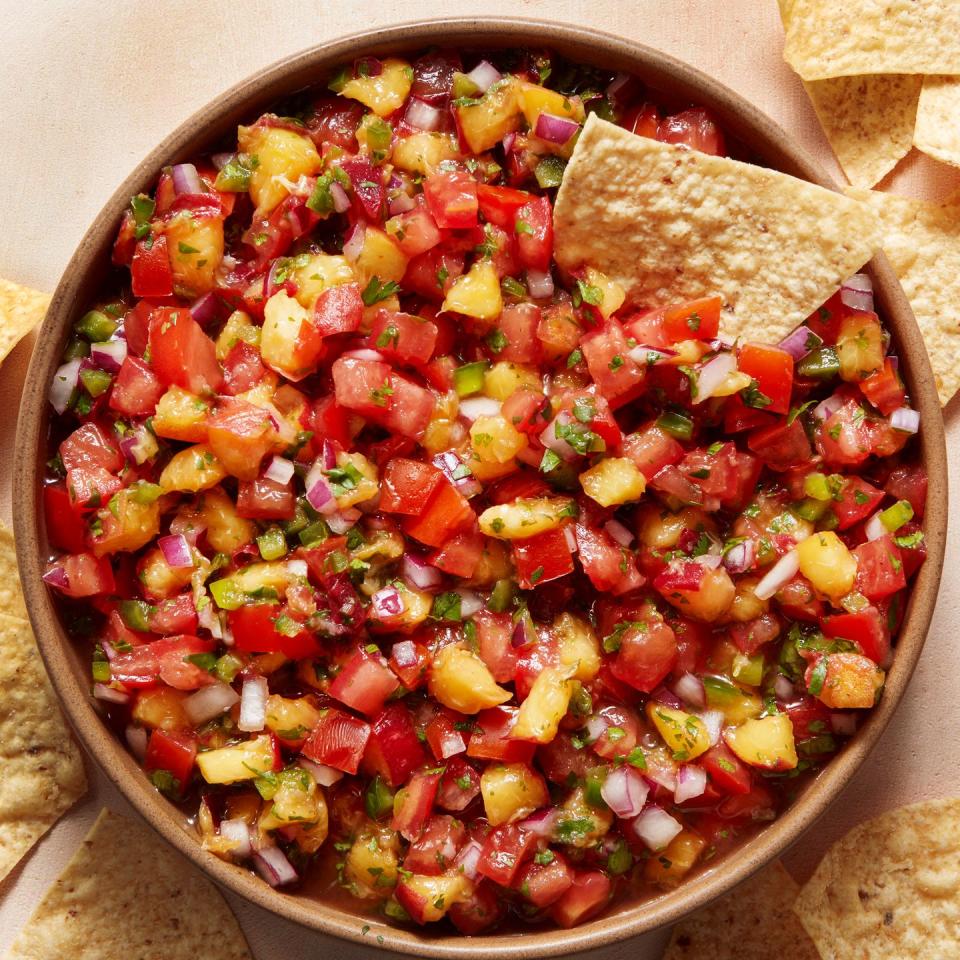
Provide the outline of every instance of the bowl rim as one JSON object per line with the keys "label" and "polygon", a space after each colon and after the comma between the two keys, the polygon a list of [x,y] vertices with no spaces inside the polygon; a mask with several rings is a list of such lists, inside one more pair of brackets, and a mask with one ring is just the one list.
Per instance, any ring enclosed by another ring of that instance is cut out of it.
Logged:
{"label": "bowl rim", "polygon": [[41,578],[46,542],[40,492],[48,416],[47,389],[74,316],[101,282],[116,226],[130,196],[151,186],[160,166],[192,156],[237,121],[317,80],[328,67],[363,54],[418,50],[433,46],[474,48],[543,45],[580,60],[631,70],[660,89],[712,108],[725,128],[746,143],[768,165],[835,190],[839,188],[806,151],[764,113],[718,81],[670,55],[645,45],[590,28],[529,18],[438,17],[356,32],[287,56],[239,82],[190,116],[145,157],[110,197],[78,245],[55,292],[31,360],[20,407],[16,439],[14,499],[18,562],[28,610],[44,661],[71,724],[88,751],[134,808],[169,842],[219,884],[264,909],[331,936],[407,954],[463,958],[510,957],[529,958],[567,955],[617,942],[659,928],[723,895],[792,845],[835,800],[872,749],[901,701],[922,649],[936,601],[945,545],[947,510],[947,468],[943,419],[924,342],[904,294],[882,253],[869,264],[879,307],[899,346],[903,372],[923,424],[919,439],[930,482],[924,524],[928,555],[913,587],[883,698],[851,742],[814,779],[783,815],[718,863],[676,889],[608,913],[573,929],[550,928],[470,937],[396,928],[375,916],[365,917],[324,902],[274,890],[249,871],[204,852],[181,812],[154,790],[122,743],[95,710],[69,642]]}

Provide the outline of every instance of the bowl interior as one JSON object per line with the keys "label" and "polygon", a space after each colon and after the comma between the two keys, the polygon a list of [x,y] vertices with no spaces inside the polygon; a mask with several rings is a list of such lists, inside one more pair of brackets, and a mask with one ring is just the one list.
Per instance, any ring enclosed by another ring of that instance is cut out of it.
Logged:
{"label": "bowl interior", "polygon": [[132,758],[96,713],[88,693],[88,669],[68,640],[40,577],[49,550],[39,501],[48,421],[47,389],[74,319],[104,281],[115,229],[131,195],[151,188],[161,165],[191,158],[277,100],[323,79],[328,68],[363,54],[384,54],[437,46],[458,49],[547,45],[573,60],[631,72],[673,101],[710,107],[725,128],[763,164],[833,188],[828,176],[780,128],[741,98],[712,79],[666,55],[616,37],[579,28],[529,20],[446,19],[413,23],[357,35],[307,50],[232,88],[181,126],[149,155],[112,197],[82,241],[55,294],[30,369],[20,411],[16,457],[16,533],[21,574],[33,625],[47,666],[76,731],[107,774],[156,829],[220,883],[265,908],[326,933],[411,954],[444,957],[536,957],[575,953],[654,929],[726,892],[791,844],[820,815],[865,758],[895,710],[919,656],[934,605],[942,563],[946,523],[946,465],[942,419],[925,350],[910,309],[885,259],[881,255],[870,264],[879,306],[897,342],[905,379],[923,422],[920,444],[930,478],[926,522],[928,557],[915,582],[884,696],[851,743],[808,784],[788,811],[730,855],[711,864],[678,889],[654,897],[621,902],[601,918],[570,931],[537,928],[473,938],[395,928],[346,904],[275,891],[248,872],[202,851],[187,817],[154,790]]}

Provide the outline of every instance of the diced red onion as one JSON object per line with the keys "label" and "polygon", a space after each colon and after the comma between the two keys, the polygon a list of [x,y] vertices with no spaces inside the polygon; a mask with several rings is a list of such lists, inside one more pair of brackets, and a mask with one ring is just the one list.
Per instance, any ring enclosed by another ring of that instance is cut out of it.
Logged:
{"label": "diced red onion", "polygon": [[293,576],[306,578],[308,575],[308,566],[305,560],[296,558],[294,559],[288,560],[286,565],[287,569]]}
{"label": "diced red onion", "polygon": [[893,411],[890,415],[890,424],[893,429],[911,434],[915,434],[919,431],[920,425],[920,415],[918,411],[908,407],[902,407]]}
{"label": "diced red onion", "polygon": [[219,614],[214,610],[212,602],[206,597],[208,602],[198,608],[198,623],[201,628],[205,629],[216,639],[222,639],[223,635],[221,622],[219,618]]}
{"label": "diced red onion", "polygon": [[534,299],[547,299],[553,296],[555,289],[555,284],[550,270],[542,271],[532,270],[528,269],[526,272],[526,279],[529,295]]}
{"label": "diced red onion", "polygon": [[705,692],[702,680],[693,674],[685,673],[673,684],[673,691],[680,699],[690,706],[701,709],[705,706]]}
{"label": "diced red onion", "polygon": [[432,566],[420,555],[408,552],[404,554],[401,564],[402,574],[405,580],[409,582],[411,586],[421,590],[426,590],[438,587],[442,582],[442,574],[438,569]]}
{"label": "diced red onion", "polygon": [[342,356],[350,358],[371,361],[381,362],[385,359],[382,353],[368,348],[360,348],[355,350],[345,351]]}
{"label": "diced red onion", "polygon": [[725,352],[717,355],[700,368],[696,380],[696,389],[693,403],[700,403],[712,397],[717,390],[723,385],[729,375],[737,370],[736,358],[732,352]]}
{"label": "diced red onion", "polygon": [[219,320],[223,312],[223,304],[217,294],[211,291],[198,298],[190,308],[191,317],[202,327],[207,327]]}
{"label": "diced red onion", "polygon": [[549,837],[553,832],[559,817],[559,812],[556,808],[546,807],[535,812],[519,824],[522,829],[539,837]]}
{"label": "diced red onion", "polygon": [[819,403],[812,411],[813,416],[821,420],[826,420],[841,408],[844,402],[843,397],[837,394],[833,394]]}
{"label": "diced red onion", "polygon": [[201,688],[187,697],[183,702],[183,708],[189,720],[196,726],[201,725],[216,717],[220,716],[232,708],[241,698],[231,686],[219,681]]}
{"label": "diced red onion", "polygon": [[210,155],[211,162],[218,171],[222,170],[226,165],[237,157],[237,153],[225,152],[220,152]]}
{"label": "diced red onion", "polygon": [[221,837],[234,844],[233,848],[229,851],[231,855],[240,860],[245,859],[251,855],[252,850],[250,828],[248,823],[240,817],[221,821],[219,828],[219,833]]}
{"label": "diced red onion", "polygon": [[365,232],[363,224],[357,222],[351,230],[342,247],[342,254],[347,261],[353,263],[357,261],[363,249],[364,243]]}
{"label": "diced red onion", "polygon": [[411,640],[404,640],[394,644],[391,650],[391,657],[400,668],[411,668],[417,666],[418,658],[415,643]]}
{"label": "diced red onion", "polygon": [[367,57],[357,61],[355,65],[356,73],[357,77],[376,77],[381,75],[383,71],[383,64],[377,57]]}
{"label": "diced red onion", "polygon": [[704,568],[710,570],[718,569],[722,563],[722,559],[718,554],[712,553],[707,553],[696,558],[696,562],[700,564]]}
{"label": "diced red onion", "polygon": [[314,509],[324,514],[336,513],[337,507],[336,501],[324,475],[325,468],[322,459],[318,459],[312,466],[305,479],[305,488],[307,500]]}
{"label": "diced red onion", "polygon": [[415,97],[411,97],[404,115],[404,119],[409,126],[428,132],[436,131],[440,126],[443,116],[440,110]]}
{"label": "diced red onion", "polygon": [[55,588],[66,590],[69,588],[69,579],[63,567],[58,565],[48,570],[42,577],[43,582]]}
{"label": "diced red onion", "polygon": [[461,597],[461,616],[466,618],[474,615],[481,610],[484,606],[483,602],[478,594],[474,591],[462,588],[458,588],[455,592]]}
{"label": "diced red onion", "polygon": [[702,712],[699,716],[705,727],[706,727],[711,746],[716,745],[720,740],[723,727],[725,723],[725,715],[720,711],[710,710]]}
{"label": "diced red onion", "polygon": [[774,691],[778,699],[784,702],[789,702],[793,697],[795,693],[794,687],[790,680],[782,674],[778,674],[774,681]]}
{"label": "diced red onion", "polygon": [[112,687],[104,683],[97,682],[93,686],[93,694],[94,698],[102,701],[119,704],[125,704],[129,702],[130,697],[127,692]]}
{"label": "diced red onion", "polygon": [[605,91],[605,95],[609,98],[614,99],[620,91],[630,83],[632,79],[631,73],[618,72],[613,80],[608,86]]}
{"label": "diced red onion", "polygon": [[502,144],[504,152],[508,154],[512,151],[516,142],[516,131],[512,131],[503,137]]}
{"label": "diced red onion", "polygon": [[585,727],[589,743],[595,743],[606,731],[609,725],[607,720],[602,714],[593,714],[586,722]]}
{"label": "diced red onion", "polygon": [[802,325],[796,328],[779,343],[779,347],[789,353],[795,360],[799,360],[814,350],[818,349],[823,343],[822,339],[808,327]]}
{"label": "diced red onion", "polygon": [[562,529],[567,546],[571,553],[576,553],[578,550],[578,545],[573,527],[569,525],[565,525]]}
{"label": "diced red onion", "polygon": [[705,791],[707,782],[706,772],[703,768],[692,764],[684,764],[679,767],[677,778],[677,785],[673,795],[677,804],[702,796]]}
{"label": "diced red onion", "polygon": [[283,886],[297,881],[298,876],[294,868],[280,848],[273,846],[266,846],[253,853],[253,864],[258,874],[273,887]]}
{"label": "diced red onion", "polygon": [[107,658],[108,662],[113,663],[119,655],[114,646],[108,641],[104,639],[101,642],[101,646]]}
{"label": "diced red onion", "polygon": [[259,732],[263,730],[266,722],[266,706],[269,690],[267,678],[258,676],[245,679],[242,686],[238,724],[238,729],[245,732]]}
{"label": "diced red onion", "polygon": [[747,539],[730,548],[723,557],[723,564],[730,573],[741,574],[752,568],[756,558],[756,543],[751,539]]}
{"label": "diced red onion", "polygon": [[271,460],[267,468],[264,472],[264,477],[277,483],[285,486],[292,478],[294,474],[294,465],[292,461],[282,457],[274,456]]}
{"label": "diced red onion", "polygon": [[104,342],[92,343],[90,349],[90,359],[101,369],[110,373],[115,373],[119,371],[128,351],[126,339],[117,339]]}
{"label": "diced red onion", "polygon": [[858,726],[858,717],[856,713],[852,712],[847,713],[833,712],[830,717],[831,728],[833,732],[842,736],[851,736],[855,734]]}
{"label": "diced red onion", "polygon": [[204,192],[199,174],[195,166],[190,163],[175,164],[171,170],[172,180],[176,196],[195,194],[200,194]]}
{"label": "diced red onion", "polygon": [[131,751],[138,760],[143,761],[146,755],[148,736],[146,729],[130,723],[125,729],[125,739]]}
{"label": "diced red onion", "polygon": [[676,787],[676,778],[675,769],[658,766],[650,766],[644,775],[647,780],[652,783],[660,786],[665,790],[672,793]]}
{"label": "diced red onion", "polygon": [[59,414],[63,414],[67,408],[74,390],[78,384],[81,362],[81,358],[75,358],[60,366],[55,373],[49,391],[49,400],[55,411]]}
{"label": "diced red onion", "polygon": [[345,773],[332,767],[313,761],[301,756],[298,760],[298,764],[304,769],[308,771],[316,782],[321,786],[328,787],[342,779]]}
{"label": "diced red onion", "polygon": [[889,532],[883,523],[880,517],[880,512],[877,512],[865,523],[864,530],[865,535],[868,541],[874,541],[879,539],[888,534]]}
{"label": "diced red onion", "polygon": [[627,355],[637,363],[643,366],[648,366],[661,360],[672,358],[677,355],[675,351],[662,347],[653,347],[640,344],[629,349]]}
{"label": "diced red onion", "polygon": [[666,848],[676,835],[681,832],[682,828],[681,824],[660,807],[651,805],[638,816],[632,823],[633,830],[637,837],[645,843],[651,851],[657,852]]}
{"label": "diced red onion", "polygon": [[334,180],[329,187],[334,209],[338,213],[344,213],[350,209],[351,202],[349,197],[342,185]]}
{"label": "diced red onion", "polygon": [[460,401],[459,408],[460,415],[471,422],[482,416],[495,416],[499,414],[502,406],[501,402],[491,397],[475,396]]}
{"label": "diced red onion", "polygon": [[495,67],[486,60],[483,60],[466,75],[479,89],[481,93],[485,92],[495,83],[501,79],[501,74]]}
{"label": "diced red onion", "polygon": [[624,525],[615,519],[611,519],[604,524],[605,531],[620,545],[628,548],[634,539],[633,533]]}
{"label": "diced red onion", "polygon": [[660,686],[653,691],[650,695],[651,699],[664,704],[674,709],[681,709],[682,705],[681,700],[670,690],[664,686]]}
{"label": "diced red onion", "polygon": [[328,514],[325,519],[331,530],[338,535],[346,534],[356,523],[360,519],[361,515],[360,511],[354,508],[349,508]]}
{"label": "diced red onion", "polygon": [[183,535],[164,536],[158,540],[158,544],[168,566],[174,569],[187,569],[195,566],[191,546]]}
{"label": "diced red onion", "polygon": [[391,217],[396,216],[409,211],[415,208],[416,204],[413,198],[407,192],[399,191],[389,200],[389,213]]}
{"label": "diced red onion", "polygon": [[616,816],[623,818],[631,818],[641,814],[649,792],[649,787],[641,774],[630,766],[614,767],[607,775],[601,788],[601,796]]}
{"label": "diced red onion", "polygon": [[482,846],[477,840],[470,840],[460,851],[454,862],[454,867],[468,879],[472,881],[476,879],[478,874],[478,868],[482,852]]}
{"label": "diced red onion", "polygon": [[511,640],[512,646],[515,648],[523,647],[537,639],[536,633],[527,617],[522,615],[515,625]]}
{"label": "diced red onion", "polygon": [[556,433],[557,425],[568,425],[571,421],[571,416],[565,411],[561,411],[540,434],[539,438],[543,446],[551,450],[567,462],[575,460],[579,456],[566,440],[559,438]]}
{"label": "diced red onion", "polygon": [[766,600],[772,597],[795,576],[799,569],[799,552],[795,549],[791,549],[778,560],[759,582],[754,589],[755,596],[761,600]]}
{"label": "diced red onion", "polygon": [[541,112],[537,118],[534,132],[537,137],[543,140],[560,145],[566,144],[579,131],[580,126],[577,121],[545,112]]}
{"label": "diced red onion", "polygon": [[392,586],[386,586],[377,591],[371,599],[375,614],[380,619],[397,617],[402,614],[405,608],[404,600],[397,589]]}
{"label": "diced red onion", "polygon": [[439,759],[446,759],[466,751],[467,745],[461,733],[455,729],[450,729],[443,734],[439,745]]}
{"label": "diced red onion", "polygon": [[873,311],[874,305],[872,282],[867,274],[855,274],[842,284],[841,291],[841,301],[848,307],[857,311]]}
{"label": "diced red onion", "polygon": [[482,486],[461,460],[457,454],[451,451],[434,456],[432,461],[434,466],[441,470],[462,495],[467,498],[473,497],[482,491]]}

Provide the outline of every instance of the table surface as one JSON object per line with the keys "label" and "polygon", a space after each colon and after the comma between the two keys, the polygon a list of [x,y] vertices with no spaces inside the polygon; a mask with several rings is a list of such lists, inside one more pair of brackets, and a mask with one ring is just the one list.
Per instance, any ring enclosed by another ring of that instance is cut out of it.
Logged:
{"label": "table surface", "polygon": [[[603,28],[668,52],[710,73],[764,109],[834,173],[838,170],[800,83],[781,60],[782,34],[775,0],[590,0],[452,0],[434,8],[412,0],[349,0],[284,3],[279,0],[235,0],[228,4],[199,4],[194,0],[46,0],[37,4],[0,0],[5,43],[0,65],[0,103],[4,104],[5,175],[0,181],[0,275],[51,292],[83,232],[119,182],[164,135],[225,88],[287,54],[352,31],[430,15],[515,15]],[[950,525],[941,597],[922,659],[899,711],[874,754],[817,826],[798,842],[787,858],[788,867],[802,880],[828,845],[855,822],[900,804],[956,792],[954,770],[960,765],[960,738],[943,736],[942,705],[960,702],[960,672],[940,666],[954,660],[953,632],[960,617],[960,548],[957,524]],[[92,789],[84,802],[60,822],[0,888],[0,956],[104,806],[136,815],[91,763]],[[335,954],[349,960],[374,953],[309,932],[228,894],[258,960]],[[913,153],[882,186],[895,192],[938,198],[960,187],[960,173]],[[0,409],[16,410],[33,338],[29,338],[5,361],[0,378]],[[14,416],[0,419],[0,515],[9,524],[12,511],[10,487]],[[657,958],[666,936],[663,932],[585,955],[597,958]],[[947,412],[952,494],[960,470],[960,426],[954,403]]]}

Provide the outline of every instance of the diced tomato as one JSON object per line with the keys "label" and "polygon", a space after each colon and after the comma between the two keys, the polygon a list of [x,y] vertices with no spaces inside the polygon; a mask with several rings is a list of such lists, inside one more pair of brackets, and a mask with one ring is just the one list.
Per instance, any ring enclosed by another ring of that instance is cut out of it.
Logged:
{"label": "diced tomato", "polygon": [[413,842],[408,850],[403,862],[404,869],[419,875],[439,875],[451,866],[464,840],[466,833],[463,823],[448,815],[434,814],[426,823],[418,839]]}
{"label": "diced tomato", "polygon": [[611,403],[629,398],[644,379],[645,371],[628,354],[627,339],[621,326],[615,321],[611,320],[602,328],[588,332],[581,337],[580,345],[591,376],[602,394]]}
{"label": "diced tomato", "polygon": [[376,349],[389,359],[399,363],[420,367],[426,364],[433,355],[437,337],[437,327],[433,322],[409,314],[381,309],[374,319],[369,338],[370,346]]}
{"label": "diced tomato", "polygon": [[843,303],[841,297],[841,291],[837,290],[832,296],[807,319],[806,324],[827,345],[835,345],[841,323],[850,311]]}
{"label": "diced tomato", "polygon": [[749,768],[721,741],[706,752],[700,760],[701,765],[706,771],[712,784],[723,793],[732,794],[747,794],[751,791],[752,779]]}
{"label": "diced tomato", "polygon": [[793,728],[794,736],[797,741],[807,740],[825,732],[829,727],[830,712],[819,700],[811,696],[806,696],[799,700],[786,705],[785,709]]}
{"label": "diced tomato", "polygon": [[422,196],[417,196],[414,208],[392,218],[387,225],[387,229],[393,237],[404,254],[409,258],[413,258],[434,248],[441,242],[443,235],[424,203]]}
{"label": "diced tomato", "polygon": [[189,659],[198,655],[214,653],[216,646],[215,640],[188,635],[179,635],[160,639],[138,646],[127,652],[118,654],[111,662],[111,673],[114,680],[131,687],[147,687],[155,685],[159,680],[179,690],[192,690],[213,683],[214,679],[208,671]]}
{"label": "diced tomato", "polygon": [[388,512],[399,513],[410,516],[417,516],[423,512],[432,494],[443,479],[443,473],[431,464],[421,461],[395,457],[388,462],[381,479],[380,509]]}
{"label": "diced tomato", "polygon": [[68,596],[75,597],[94,596],[113,593],[116,587],[109,556],[98,558],[85,551],[61,556],[55,563],[50,565],[44,578],[48,584]]}
{"label": "diced tomato", "polygon": [[312,324],[321,337],[353,332],[359,329],[364,309],[359,283],[347,283],[328,287],[319,294],[315,303]]}
{"label": "diced tomato", "polygon": [[480,183],[477,190],[479,209],[486,221],[507,230],[513,230],[518,211],[531,201],[533,197],[530,193],[506,187],[498,187]]}
{"label": "diced tomato", "polygon": [[549,495],[552,489],[539,473],[521,469],[498,481],[491,485],[486,492],[487,497],[492,504],[502,504],[509,503],[522,498],[537,498]]}
{"label": "diced tomato", "polygon": [[383,183],[380,168],[375,167],[367,157],[356,156],[341,160],[340,166],[350,179],[354,210],[372,223],[378,223],[382,218],[386,205],[386,193]]}
{"label": "diced tomato", "polygon": [[358,647],[352,656],[341,668],[330,685],[328,691],[331,696],[357,711],[370,716],[379,712],[388,698],[399,688],[399,682],[380,653],[368,651],[365,647]]}
{"label": "diced tomato", "polygon": [[413,440],[421,440],[432,417],[436,404],[435,396],[428,390],[397,374],[393,374],[390,378],[391,401],[386,410],[376,417],[387,429]]}
{"label": "diced tomato", "polygon": [[541,355],[541,343],[536,333],[541,321],[541,310],[535,303],[506,304],[497,323],[506,340],[506,344],[496,355],[496,359],[517,363],[537,363]]}
{"label": "diced tomato", "polygon": [[309,759],[349,774],[356,774],[371,732],[371,726],[364,721],[338,709],[330,707],[320,712],[320,718],[301,750],[302,754]]}
{"label": "diced tomato", "polygon": [[654,619],[629,625],[621,636],[620,647],[611,666],[613,676],[641,692],[648,693],[655,689],[672,669],[677,655],[677,644],[673,630],[661,620]]}
{"label": "diced tomato", "polygon": [[838,496],[833,499],[831,506],[838,519],[838,529],[847,530],[873,513],[883,499],[885,493],[856,475],[848,478],[842,487]]}
{"label": "diced tomato", "polygon": [[441,761],[446,760],[455,755],[466,751],[466,742],[461,732],[455,725],[456,721],[446,712],[440,711],[428,723],[425,729],[426,741],[436,760]]}
{"label": "diced tomato", "polygon": [[840,467],[860,465],[870,454],[872,446],[870,432],[862,407],[853,399],[846,399],[839,409],[818,426],[815,439],[817,448],[827,465]]}
{"label": "diced tomato", "polygon": [[684,457],[684,447],[677,441],[653,422],[638,432],[625,436],[623,440],[623,454],[631,460],[644,475],[648,481],[664,467],[678,463]]}
{"label": "diced tomato", "polygon": [[441,477],[419,516],[406,520],[403,525],[406,534],[427,545],[439,548],[452,536],[465,530],[473,528],[476,522],[476,516],[469,502],[445,477]]}
{"label": "diced tomato", "polygon": [[173,296],[173,276],[168,253],[166,237],[161,235],[144,238],[137,242],[133,255],[131,266],[132,291],[135,297],[158,298]]}
{"label": "diced tomato", "polygon": [[411,259],[401,282],[404,291],[415,293],[438,303],[443,300],[446,292],[452,284],[464,271],[465,257],[463,253],[455,252],[448,252],[443,248],[435,247]]}
{"label": "diced tomato", "polygon": [[128,355],[123,362],[113,384],[109,400],[109,407],[122,415],[134,417],[145,417],[151,415],[155,410],[157,403],[164,392],[164,387],[151,368],[140,358]]}
{"label": "diced tomato", "polygon": [[215,393],[221,388],[223,379],[214,344],[185,308],[172,308],[162,307],[153,311],[150,320],[148,346],[150,353],[150,363],[155,373],[165,385],[176,385],[197,395]]}
{"label": "diced tomato", "polygon": [[616,543],[605,530],[578,522],[574,527],[578,550],[578,557],[585,572],[596,589],[619,595],[640,588],[645,582],[645,578],[639,573],[634,556],[628,549]]}
{"label": "diced tomato", "polygon": [[417,736],[410,712],[403,704],[394,702],[387,705],[371,720],[370,737],[363,759],[364,771],[380,774],[392,788],[404,783],[412,771],[427,762],[428,758]]}
{"label": "diced tomato", "polygon": [[780,422],[754,430],[747,439],[747,445],[767,466],[776,471],[782,471],[809,463],[813,455],[812,449],[801,419],[795,418],[792,423]]}
{"label": "diced tomato", "polygon": [[258,349],[242,340],[238,340],[231,348],[224,361],[224,383],[223,392],[231,397],[252,389],[264,379],[266,368],[263,363]]}
{"label": "diced tomato", "polygon": [[886,416],[905,404],[906,391],[891,358],[886,356],[882,367],[859,382],[859,388],[870,403],[881,413]]}
{"label": "diced tomato", "polygon": [[192,593],[187,593],[163,600],[152,607],[148,620],[149,631],[162,635],[185,634],[194,634],[198,626],[198,618]]}
{"label": "diced tomato", "polygon": [[511,615],[506,613],[496,613],[484,609],[476,613],[473,618],[477,634],[478,654],[487,666],[495,680],[499,683],[507,682],[513,679],[517,663],[517,651],[512,645],[512,638],[514,627]]}
{"label": "diced tomato", "polygon": [[582,922],[600,911],[609,901],[612,890],[612,882],[606,874],[597,870],[577,870],[575,874],[571,886],[551,907],[549,912],[552,919],[562,927],[569,928]]}
{"label": "diced tomato", "polygon": [[309,428],[314,432],[316,441],[327,439],[339,444],[343,449],[349,449],[351,441],[351,433],[349,421],[351,415],[347,409],[339,405],[333,397],[325,396],[316,403],[312,408],[309,415]]}
{"label": "diced tomato", "polygon": [[476,226],[478,219],[478,195],[477,182],[466,171],[454,171],[450,172],[436,172],[428,176],[423,183],[423,190],[429,212],[439,227],[449,229],[466,229]]}
{"label": "diced tomato", "polygon": [[95,423],[85,423],[70,434],[60,445],[58,450],[63,465],[68,471],[78,468],[100,467],[113,474],[123,467],[125,461],[114,438],[104,429]]}
{"label": "diced tomato", "polygon": [[95,509],[106,505],[112,496],[123,487],[122,481],[100,466],[91,466],[87,467],[77,467],[67,471],[66,484],[73,510]]}
{"label": "diced tomato", "polygon": [[823,601],[819,599],[808,580],[799,574],[785,585],[774,595],[782,612],[789,618],[815,623],[819,623],[823,610]]}
{"label": "diced tomato", "polygon": [[556,528],[531,537],[512,541],[513,554],[518,583],[522,589],[531,589],[541,584],[546,583],[573,572],[574,567],[570,547],[562,529]]}
{"label": "diced tomato", "polygon": [[665,307],[662,312],[662,328],[669,344],[692,339],[710,341],[717,337],[719,330],[720,313],[722,305],[722,297],[717,296],[703,298]]}
{"label": "diced tomato", "polygon": [[258,475],[261,460],[275,445],[277,435],[270,414],[262,408],[238,398],[230,398],[221,401],[207,422],[207,434],[210,447],[228,472],[242,480],[251,480]]}
{"label": "diced tomato", "polygon": [[281,520],[290,519],[294,516],[296,508],[296,498],[289,483],[283,484],[265,477],[259,477],[252,480],[238,482],[237,511],[240,516],[252,519],[272,519]]}
{"label": "diced tomato", "polygon": [[70,497],[64,482],[44,486],[43,491],[44,513],[48,538],[53,548],[70,553],[83,553],[86,548],[87,525],[79,514],[73,510]]}
{"label": "diced tomato", "polygon": [[480,793],[480,775],[468,762],[459,756],[453,756],[447,762],[438,789],[436,800],[437,805],[443,809],[458,812],[466,808]]}
{"label": "diced tomato", "polygon": [[865,655],[881,666],[887,666],[890,654],[890,634],[884,617],[876,607],[871,606],[854,614],[837,614],[826,617],[823,622],[823,629],[827,636],[843,638],[857,643]]}
{"label": "diced tomato", "polygon": [[700,152],[722,157],[726,152],[723,132],[706,109],[697,107],[685,110],[673,115],[667,116],[659,121],[656,137],[663,142],[684,145]]}
{"label": "diced tomato", "polygon": [[442,771],[435,770],[415,773],[409,782],[397,795],[395,802],[394,815],[391,823],[392,829],[396,830],[406,839],[412,842],[417,840],[431,815]]}
{"label": "diced tomato", "polygon": [[409,691],[419,688],[426,681],[426,672],[430,662],[429,650],[423,644],[411,639],[405,639],[394,644],[388,662],[392,671]]}
{"label": "diced tomato", "polygon": [[509,886],[525,859],[529,856],[536,844],[536,836],[531,832],[525,830],[516,824],[504,824],[494,828],[484,841],[477,870],[479,874],[503,886]]}
{"label": "diced tomato", "polygon": [[550,268],[553,252],[553,212],[549,198],[544,195],[530,201],[517,211],[513,227],[516,237],[518,258],[522,266],[529,270],[545,271]]}
{"label": "diced tomato", "polygon": [[762,427],[772,426],[777,422],[774,416],[761,410],[745,405],[738,394],[728,398],[724,405],[724,419],[723,426],[725,434],[731,434]]}
{"label": "diced tomato", "polygon": [[762,613],[757,617],[747,621],[740,621],[730,624],[728,631],[731,640],[737,649],[748,656],[752,656],[766,644],[771,642],[779,636],[781,631],[780,623],[775,615],[768,613]]}
{"label": "diced tomato", "polygon": [[293,660],[317,655],[322,651],[315,635],[290,615],[283,606],[268,603],[258,604],[249,603],[229,612],[228,616],[236,647],[240,651],[252,653],[281,653]]}
{"label": "diced tomato", "polygon": [[468,900],[455,903],[450,907],[449,917],[459,931],[469,936],[476,935],[491,927],[500,920],[505,911],[505,906],[495,887],[486,880],[474,885],[473,892]]}
{"label": "diced tomato", "polygon": [[519,871],[513,882],[513,886],[535,907],[541,909],[551,905],[567,892],[572,885],[574,876],[572,869],[562,854],[554,854],[553,858],[547,865],[529,861]]}
{"label": "diced tomato", "polygon": [[925,469],[919,464],[897,466],[891,471],[884,488],[887,493],[898,500],[903,499],[909,501],[913,509],[916,520],[923,518],[927,489],[927,477]]}
{"label": "diced tomato", "polygon": [[857,562],[856,589],[869,599],[875,601],[891,595],[906,586],[906,580],[901,552],[890,535],[885,535],[877,539],[864,543],[854,549],[853,554]]}
{"label": "diced tomato", "polygon": [[381,417],[389,410],[394,399],[391,384],[391,367],[382,361],[362,359],[349,356],[342,356],[333,363],[332,373],[337,403],[342,407],[356,411],[364,416]]}
{"label": "diced tomato", "polygon": [[168,772],[174,780],[173,788],[178,796],[184,796],[191,778],[198,747],[196,735],[189,731],[168,731],[161,729],[153,729],[150,734],[144,759],[144,768],[147,773],[162,771]]}
{"label": "diced tomato", "polygon": [[536,748],[533,743],[506,739],[516,720],[518,708],[506,707],[497,707],[479,712],[475,717],[476,725],[468,743],[467,755],[473,758],[499,760],[505,763],[519,762],[528,763],[532,761]]}
{"label": "diced tomato", "polygon": [[447,540],[440,549],[430,555],[429,563],[448,574],[468,579],[473,576],[481,560],[486,540],[477,528],[459,533]]}
{"label": "diced tomato", "polygon": [[363,106],[358,102],[336,96],[322,96],[313,103],[305,120],[306,130],[320,149],[326,144],[333,144],[351,153],[359,149],[355,134],[363,115]]}
{"label": "diced tomato", "polygon": [[792,355],[780,348],[754,343],[746,343],[739,349],[738,367],[741,372],[749,376],[755,381],[758,394],[757,405],[769,413],[788,414],[790,407],[794,370],[794,361]]}

